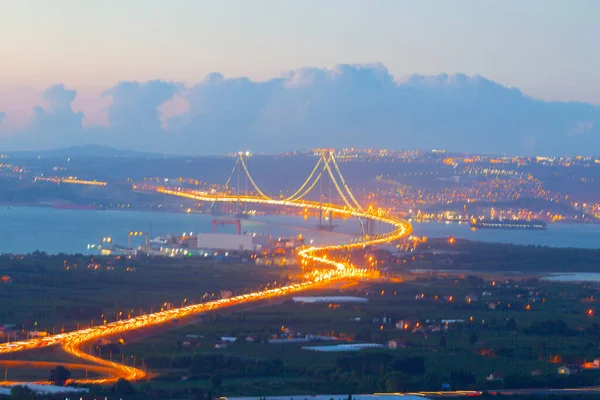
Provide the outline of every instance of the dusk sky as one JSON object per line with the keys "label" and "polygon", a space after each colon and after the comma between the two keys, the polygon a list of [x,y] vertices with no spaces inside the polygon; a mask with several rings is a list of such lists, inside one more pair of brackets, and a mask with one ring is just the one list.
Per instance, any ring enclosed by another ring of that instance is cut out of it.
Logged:
{"label": "dusk sky", "polygon": [[[5,134],[27,127],[35,105],[49,106],[41,93],[51,85],[60,84],[77,92],[72,108],[83,113],[84,127],[109,124],[105,108],[115,100],[101,94],[122,81],[145,81],[157,79],[190,87],[204,80],[208,73],[217,72],[227,77],[247,77],[254,81],[265,81],[304,67],[331,69],[340,64],[382,63],[397,82],[412,74],[429,75],[461,73],[481,76],[509,87],[517,87],[525,94],[541,100],[578,101],[600,105],[600,53],[598,49],[600,2],[593,0],[410,1],[310,0],[169,1],[149,0],[107,1],[58,0],[54,1],[0,0],[0,112],[6,115],[0,129]],[[188,102],[176,91],[160,106],[162,119],[186,111]]]}

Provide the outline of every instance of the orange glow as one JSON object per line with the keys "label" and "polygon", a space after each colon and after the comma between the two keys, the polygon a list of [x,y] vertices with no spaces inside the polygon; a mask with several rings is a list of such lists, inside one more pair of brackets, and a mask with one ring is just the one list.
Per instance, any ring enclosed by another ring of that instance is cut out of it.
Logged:
{"label": "orange glow", "polygon": [[[299,258],[304,265],[317,265],[322,267],[304,275],[304,281],[277,288],[267,288],[254,292],[178,308],[164,309],[159,312],[131,317],[108,323],[104,319],[104,324],[36,339],[0,344],[0,354],[11,353],[59,345],[68,353],[75,357],[110,371],[105,378],[78,380],[77,383],[88,383],[103,384],[114,382],[121,378],[133,381],[148,378],[148,373],[135,367],[135,356],[131,366],[105,360],[87,353],[81,349],[83,345],[99,338],[118,335],[127,332],[167,323],[174,320],[231,306],[286,296],[301,291],[328,287],[334,282],[345,280],[355,280],[379,278],[379,271],[360,269],[349,263],[336,260],[334,251],[346,251],[393,242],[406,237],[411,233],[412,227],[409,222],[376,210],[364,210],[358,205],[352,208],[347,201],[345,205],[324,204],[299,198],[277,199],[269,198],[257,188],[255,183],[249,175],[250,181],[256,190],[257,196],[247,195],[236,196],[210,193],[205,191],[159,186],[133,185],[133,191],[146,191],[185,198],[200,202],[234,202],[292,207],[330,212],[346,217],[360,218],[391,225],[393,229],[387,233],[363,237],[347,244],[305,248],[297,253]],[[332,156],[331,160],[337,171],[337,166]],[[240,163],[246,168],[243,158]],[[350,192],[348,196],[355,200]]]}

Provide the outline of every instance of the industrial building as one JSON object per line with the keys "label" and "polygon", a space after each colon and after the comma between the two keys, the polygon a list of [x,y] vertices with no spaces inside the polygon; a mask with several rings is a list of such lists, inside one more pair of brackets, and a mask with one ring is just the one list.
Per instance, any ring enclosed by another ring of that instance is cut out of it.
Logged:
{"label": "industrial building", "polygon": [[204,249],[225,250],[248,251],[254,251],[255,249],[253,242],[252,237],[248,235],[217,233],[199,233],[197,236],[197,248]]}

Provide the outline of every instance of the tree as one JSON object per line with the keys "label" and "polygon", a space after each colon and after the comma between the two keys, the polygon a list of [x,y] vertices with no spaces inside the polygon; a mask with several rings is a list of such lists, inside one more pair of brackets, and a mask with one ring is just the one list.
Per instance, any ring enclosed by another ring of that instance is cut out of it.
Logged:
{"label": "tree", "polygon": [[506,322],[506,326],[508,330],[515,331],[517,328],[517,323],[515,319],[511,317],[512,318],[507,318]]}
{"label": "tree", "polygon": [[221,377],[217,376],[218,375],[214,375],[210,377],[210,382],[212,387],[214,388],[218,387],[222,385],[222,381]]}
{"label": "tree", "polygon": [[475,383],[475,377],[471,372],[467,371],[456,371],[452,370],[450,374],[450,379],[452,383],[453,387],[461,388],[465,388],[469,385]]}
{"label": "tree", "polygon": [[128,380],[121,378],[115,383],[114,389],[115,393],[122,395],[127,395],[134,394],[135,390],[133,386]]}
{"label": "tree", "polygon": [[49,379],[49,381],[58,386],[64,386],[65,384],[71,376],[71,374],[69,370],[65,367],[61,365],[59,365],[51,371]]}
{"label": "tree", "polygon": [[478,336],[475,332],[471,332],[469,340],[470,344],[475,344],[479,341]]}
{"label": "tree", "polygon": [[414,356],[416,357],[409,357],[393,361],[391,367],[396,371],[406,374],[421,375],[426,372],[425,361],[423,357]]}
{"label": "tree", "polygon": [[396,392],[404,390],[405,378],[401,372],[391,372],[386,375],[385,390],[389,392]]}
{"label": "tree", "polygon": [[25,386],[16,385],[11,388],[10,393],[10,399],[13,400],[35,400],[36,395],[34,391],[33,391],[29,388]]}
{"label": "tree", "polygon": [[536,346],[536,348],[537,358],[540,360],[545,360],[546,358],[546,354],[547,346],[546,342],[542,340],[543,341],[538,342]]}

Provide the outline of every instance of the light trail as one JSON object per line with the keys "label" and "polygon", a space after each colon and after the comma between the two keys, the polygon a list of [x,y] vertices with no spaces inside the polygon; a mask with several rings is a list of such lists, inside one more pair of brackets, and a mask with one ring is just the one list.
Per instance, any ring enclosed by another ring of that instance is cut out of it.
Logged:
{"label": "light trail", "polygon": [[289,295],[296,292],[327,286],[333,282],[346,279],[369,279],[378,276],[377,272],[358,268],[351,264],[327,258],[326,253],[358,249],[391,242],[407,236],[413,231],[410,223],[373,209],[364,210],[330,204],[322,204],[297,198],[293,200],[287,199],[278,200],[269,198],[259,191],[260,196],[216,195],[205,192],[178,188],[170,188],[161,186],[133,185],[134,190],[148,191],[206,202],[240,202],[302,208],[320,209],[351,217],[368,219],[390,225],[393,229],[388,233],[372,236],[366,236],[347,244],[305,248],[297,254],[305,266],[309,263],[319,264],[331,268],[322,271],[316,270],[305,276],[304,282],[199,304],[149,314],[38,339],[0,344],[0,354],[12,353],[59,345],[69,354],[93,364],[105,371],[110,371],[110,376],[103,378],[77,380],[78,383],[94,383],[101,384],[110,383],[122,378],[133,381],[148,377],[147,373],[141,369],[107,360],[92,355],[81,350],[82,345],[97,339],[162,324],[208,311]]}
{"label": "light trail", "polygon": [[107,182],[92,180],[93,181],[87,180],[82,180],[75,177],[69,177],[65,178],[61,177],[52,177],[48,178],[44,177],[36,177],[33,181],[43,181],[55,183],[59,184],[63,183],[70,184],[86,185],[97,186],[107,186]]}

